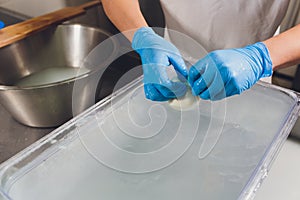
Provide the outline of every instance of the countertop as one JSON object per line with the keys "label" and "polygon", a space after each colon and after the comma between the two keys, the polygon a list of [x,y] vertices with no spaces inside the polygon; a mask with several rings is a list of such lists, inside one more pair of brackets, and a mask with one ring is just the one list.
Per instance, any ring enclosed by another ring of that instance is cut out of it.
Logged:
{"label": "countertop", "polygon": [[300,192],[299,188],[300,184],[300,141],[292,138],[289,138],[284,145],[274,163],[270,171],[268,176],[257,193],[255,200],[282,200],[286,199],[287,200],[300,200]]}
{"label": "countertop", "polygon": [[0,163],[4,162],[6,160],[36,141],[44,136],[53,130],[53,129],[30,128],[19,123],[13,119],[7,111],[3,108],[1,104],[0,105]]}

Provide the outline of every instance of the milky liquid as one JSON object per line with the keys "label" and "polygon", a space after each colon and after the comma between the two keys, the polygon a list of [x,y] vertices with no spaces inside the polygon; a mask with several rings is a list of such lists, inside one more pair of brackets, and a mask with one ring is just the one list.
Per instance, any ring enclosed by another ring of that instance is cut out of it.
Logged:
{"label": "milky liquid", "polygon": [[[34,199],[53,200],[63,200],[67,199],[78,200],[86,199],[91,200],[151,200],[155,199],[168,200],[194,200],[198,199],[221,200],[230,200],[237,199],[253,174],[258,165],[281,128],[281,124],[285,119],[295,101],[283,93],[258,87],[238,97],[229,98],[226,102],[225,116],[221,115],[223,107],[221,102],[200,101],[198,111],[190,110],[181,112],[173,109],[166,103],[156,103],[145,100],[143,92],[139,91],[114,105],[113,112],[103,112],[86,119],[86,124],[71,133],[80,136],[71,142],[62,143],[57,151],[49,152],[49,157],[32,169],[16,178],[9,191],[9,195],[15,200],[30,200]],[[221,134],[217,143],[206,157],[199,157],[199,153],[205,137],[209,145],[219,130],[221,130]],[[177,149],[183,150],[187,146],[180,157],[176,157]],[[174,162],[166,163],[164,162],[174,156]],[[143,168],[149,171],[142,173]],[[193,134],[196,129],[196,138]],[[135,170],[140,173],[131,173]],[[167,149],[173,149],[169,153]],[[152,156],[159,152],[158,156]]]}
{"label": "milky liquid", "polygon": [[89,72],[90,71],[86,68],[80,67],[82,68],[66,67],[50,67],[52,68],[47,68],[27,76],[23,78],[16,83],[14,84],[17,86],[25,87],[32,86],[36,86],[43,85],[60,82],[63,81],[77,77]]}

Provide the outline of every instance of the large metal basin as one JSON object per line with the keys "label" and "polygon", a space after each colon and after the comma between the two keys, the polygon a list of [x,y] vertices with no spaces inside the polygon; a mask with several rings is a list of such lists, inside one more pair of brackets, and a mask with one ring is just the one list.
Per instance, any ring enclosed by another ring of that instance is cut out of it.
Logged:
{"label": "large metal basin", "polygon": [[[6,47],[0,49],[0,57],[1,61],[0,70],[0,102],[12,115],[16,120],[26,125],[34,127],[55,127],[60,125],[95,103],[95,98],[97,91],[97,86],[102,72],[117,54],[118,44],[109,34],[99,29],[78,25],[59,25],[61,26],[51,28]],[[104,61],[95,67],[89,66],[87,71],[67,79],[52,83],[36,85],[16,86],[17,82],[25,77],[49,68],[76,68],[81,67],[84,60],[90,51],[105,40],[105,51],[99,53],[99,57]],[[76,93],[74,96],[74,86],[76,86]]]}

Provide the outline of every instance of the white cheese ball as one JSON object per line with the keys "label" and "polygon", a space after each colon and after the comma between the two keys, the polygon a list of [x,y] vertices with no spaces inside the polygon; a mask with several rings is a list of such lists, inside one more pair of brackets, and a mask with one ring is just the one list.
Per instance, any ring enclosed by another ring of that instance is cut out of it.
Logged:
{"label": "white cheese ball", "polygon": [[189,88],[185,96],[181,98],[177,99],[173,99],[169,100],[169,105],[174,109],[182,111],[187,110],[193,109],[199,102],[199,97],[197,96],[192,95],[191,89]]}

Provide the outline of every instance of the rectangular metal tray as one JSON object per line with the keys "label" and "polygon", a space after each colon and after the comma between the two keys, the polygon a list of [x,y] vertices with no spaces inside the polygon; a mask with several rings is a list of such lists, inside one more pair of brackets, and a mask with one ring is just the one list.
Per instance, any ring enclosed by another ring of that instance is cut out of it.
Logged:
{"label": "rectangular metal tray", "polygon": [[232,97],[222,101],[213,102],[200,100],[193,109],[182,111],[175,110],[169,106],[169,102],[161,103],[148,101],[144,97],[141,77],[111,95],[21,152],[0,166],[0,193],[3,199],[23,200],[42,199],[60,200],[67,199],[143,200],[164,199],[162,200],[202,199],[217,200],[252,199],[264,179],[267,175],[272,163],[294,124],[299,112],[299,99],[296,93],[276,86],[260,83],[241,95]]}

